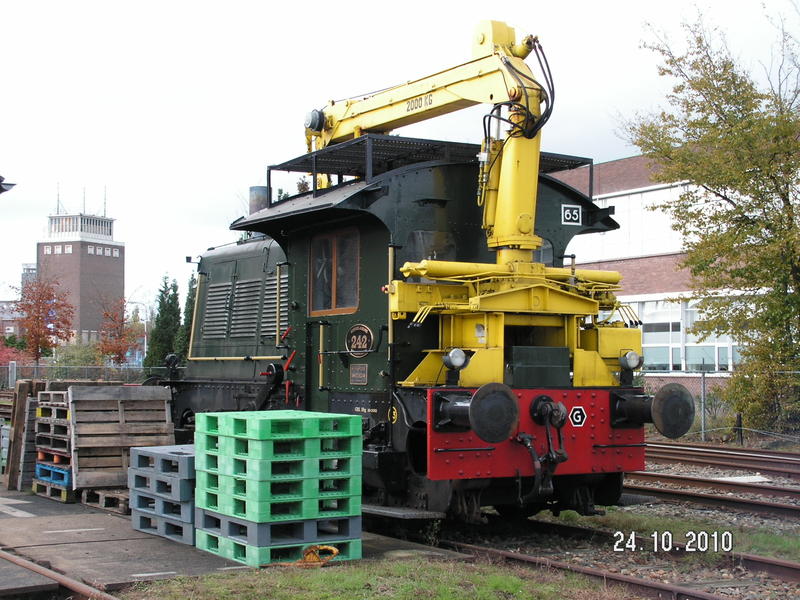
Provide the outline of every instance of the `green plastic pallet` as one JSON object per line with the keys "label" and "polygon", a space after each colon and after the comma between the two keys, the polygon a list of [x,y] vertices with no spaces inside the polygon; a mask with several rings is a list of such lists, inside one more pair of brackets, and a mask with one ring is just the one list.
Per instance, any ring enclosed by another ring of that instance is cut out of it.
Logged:
{"label": "green plastic pallet", "polygon": [[207,453],[195,455],[195,469],[213,473],[263,481],[303,479],[318,477],[344,477],[361,476],[362,460],[361,455],[342,458],[311,458],[288,460],[266,460],[234,457]]}
{"label": "green plastic pallet", "polygon": [[339,437],[333,438],[304,438],[280,440],[255,440],[198,432],[195,436],[195,443],[196,453],[207,453],[219,455],[266,460],[294,459],[326,457],[330,458],[356,456],[360,455],[362,451],[362,436]]}
{"label": "green plastic pallet", "polygon": [[341,437],[362,435],[362,417],[355,415],[345,415],[292,410],[278,410],[274,411],[248,411],[217,413],[196,413],[196,432],[207,433],[258,440],[277,439],[292,439],[312,437]]}
{"label": "green plastic pallet", "polygon": [[314,458],[287,460],[262,460],[210,454],[204,454],[195,456],[196,469],[227,475],[266,481],[280,479],[300,479],[319,476],[320,459]]}
{"label": "green plastic pallet", "polygon": [[[209,533],[198,529],[196,533],[196,547],[207,552],[254,567],[285,562],[295,562],[301,559],[306,548],[314,544],[305,543],[292,545],[259,547],[246,545],[231,539]],[[339,561],[360,559],[362,555],[362,544],[360,539],[337,541],[326,541],[323,545],[332,546],[338,549],[340,553],[332,560]]]}
{"label": "green plastic pallet", "polygon": [[313,418],[317,420],[318,424],[318,433],[319,437],[342,437],[362,435],[363,421],[362,417],[358,415],[351,415],[305,411],[307,418]]}
{"label": "green plastic pallet", "polygon": [[258,501],[232,497],[219,492],[205,491],[198,491],[195,495],[195,505],[200,508],[220,513],[224,515],[240,518],[259,523],[293,520],[318,519],[319,518],[356,516],[361,513],[361,495],[357,495],[337,498],[311,498],[295,500],[269,501]]}
{"label": "green plastic pallet", "polygon": [[310,478],[286,481],[279,480],[263,481],[223,475],[202,471],[196,471],[196,493],[208,491],[243,499],[250,499],[256,501],[280,501],[312,498],[330,498],[351,496],[361,493],[362,477],[344,477]]}
{"label": "green plastic pallet", "polygon": [[363,441],[361,435],[349,437],[331,437],[319,439],[320,445],[319,456],[325,458],[332,458],[356,456],[361,456],[363,449]]}

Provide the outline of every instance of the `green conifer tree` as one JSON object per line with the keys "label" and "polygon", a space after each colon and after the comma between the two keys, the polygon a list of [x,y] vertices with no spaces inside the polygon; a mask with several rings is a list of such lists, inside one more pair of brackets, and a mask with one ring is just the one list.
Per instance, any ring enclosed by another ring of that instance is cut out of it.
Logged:
{"label": "green conifer tree", "polygon": [[159,367],[164,365],[164,360],[167,355],[175,352],[175,340],[180,324],[180,309],[177,282],[173,279],[170,285],[165,274],[157,299],[157,311],[153,328],[149,335],[148,346],[148,351],[143,362],[144,367]]}
{"label": "green conifer tree", "polygon": [[188,289],[183,316],[183,322],[176,335],[175,342],[175,351],[181,359],[181,364],[185,365],[189,354],[189,344],[191,337],[191,332],[193,325],[193,315],[196,291],[196,279],[193,272],[188,283]]}

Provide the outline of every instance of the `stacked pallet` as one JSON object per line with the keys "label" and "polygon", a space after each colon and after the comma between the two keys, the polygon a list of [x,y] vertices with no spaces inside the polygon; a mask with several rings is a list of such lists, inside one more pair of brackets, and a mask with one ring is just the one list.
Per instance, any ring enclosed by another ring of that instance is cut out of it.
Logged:
{"label": "stacked pallet", "polygon": [[36,455],[35,476],[32,482],[32,489],[35,494],[65,502],[74,502],[75,495],[72,489],[72,478],[69,410],[67,404],[67,392],[39,391],[34,416],[35,449]]}
{"label": "stacked pallet", "polygon": [[361,416],[287,410],[277,411],[196,414],[195,440],[197,473],[195,526],[197,548],[252,566],[300,560],[309,545],[322,544],[335,547],[339,552],[334,561],[361,558]]}
{"label": "stacked pallet", "polygon": [[12,417],[15,393],[14,390],[0,390],[0,422],[10,423]]}
{"label": "stacked pallet", "polygon": [[18,478],[18,489],[23,490],[30,489],[34,480],[37,454],[36,447],[36,412],[38,405],[38,400],[33,396],[28,396],[25,400],[25,418],[22,424],[22,443],[20,451],[20,458]]}
{"label": "stacked pallet", "polygon": [[4,473],[7,465],[9,444],[10,432],[11,428],[10,425],[0,424],[0,473]]}
{"label": "stacked pallet", "polygon": [[8,490],[19,490],[30,489],[34,475],[36,457],[35,444],[35,413],[38,391],[44,390],[44,382],[33,380],[18,380],[15,387],[6,471],[3,475],[3,483]]}
{"label": "stacked pallet", "polygon": [[7,464],[10,432],[10,424],[13,411],[14,394],[14,390],[0,390],[0,473],[4,473]]}
{"label": "stacked pallet", "polygon": [[195,479],[194,446],[189,445],[143,448],[132,448],[130,455],[131,466],[128,471],[128,478],[133,529],[157,535],[185,544],[194,545],[194,497]]}
{"label": "stacked pallet", "polygon": [[[169,389],[155,386],[71,386],[68,391],[69,405],[71,455],[73,474],[73,489],[87,489],[95,491],[83,494],[83,501],[104,508],[109,508],[115,497],[122,501],[127,494],[127,485],[130,449],[134,447],[174,445],[174,436],[171,418],[171,394]],[[119,512],[127,512],[127,506],[119,505]]]}

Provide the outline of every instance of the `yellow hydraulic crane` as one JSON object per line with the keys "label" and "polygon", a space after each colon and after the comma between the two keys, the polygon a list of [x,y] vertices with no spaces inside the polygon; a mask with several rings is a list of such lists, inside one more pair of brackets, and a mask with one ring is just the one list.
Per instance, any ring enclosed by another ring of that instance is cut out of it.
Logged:
{"label": "yellow hydraulic crane", "polygon": [[[390,281],[387,290],[392,320],[405,319],[413,313],[412,324],[421,324],[432,312],[439,315],[439,348],[428,350],[425,359],[400,385],[433,385],[442,383],[442,359],[448,364],[450,350],[457,349],[467,356],[459,368],[459,385],[472,386],[503,381],[506,326],[536,327],[539,345],[569,347],[575,386],[615,385],[621,361],[638,362],[641,351],[641,331],[622,327],[622,322],[602,322],[596,317],[601,310],[616,310],[619,273],[547,267],[533,261],[533,252],[543,244],[535,231],[541,129],[552,111],[554,91],[548,65],[537,38],[529,35],[517,43],[514,29],[499,21],[484,21],[476,28],[472,61],[368,96],[329,103],[324,109],[310,112],[306,121],[306,139],[310,152],[369,133],[382,133],[481,103],[494,106],[484,120],[484,138],[480,159],[477,201],[483,208],[483,227],[488,247],[497,253],[494,265],[428,260],[403,265],[401,271],[406,278],[424,278],[437,283]],[[534,53],[543,73],[544,86],[537,81],[524,59]],[[507,126],[503,139],[491,138],[491,122],[496,119]]]}
{"label": "yellow hydraulic crane", "polygon": [[[473,60],[450,69],[361,98],[329,103],[323,111],[312,111],[306,120],[306,136],[309,150],[318,149],[368,133],[387,133],[396,128],[436,117],[478,104],[509,106],[511,130],[504,142],[494,142],[482,151],[481,202],[485,202],[485,221],[489,246],[500,250],[499,260],[531,260],[531,252],[542,244],[533,231],[539,161],[540,137],[536,134],[542,123],[541,103],[550,101],[548,94],[537,82],[524,60],[538,45],[538,40],[530,35],[516,44],[514,29],[501,22],[487,21],[478,26],[473,46]],[[528,251],[520,254],[506,252],[511,248]],[[497,156],[502,146],[502,157]]]}

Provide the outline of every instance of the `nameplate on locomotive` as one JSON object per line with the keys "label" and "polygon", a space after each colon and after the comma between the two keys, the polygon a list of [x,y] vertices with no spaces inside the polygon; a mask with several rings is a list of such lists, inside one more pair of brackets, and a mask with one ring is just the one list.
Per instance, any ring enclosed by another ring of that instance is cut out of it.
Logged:
{"label": "nameplate on locomotive", "polygon": [[363,324],[357,324],[350,327],[345,338],[345,346],[349,355],[354,358],[364,358],[372,350],[373,342],[373,334],[370,328]]}
{"label": "nameplate on locomotive", "polygon": [[368,385],[368,364],[351,364],[349,368],[349,379],[350,385]]}

